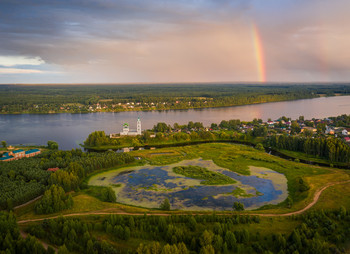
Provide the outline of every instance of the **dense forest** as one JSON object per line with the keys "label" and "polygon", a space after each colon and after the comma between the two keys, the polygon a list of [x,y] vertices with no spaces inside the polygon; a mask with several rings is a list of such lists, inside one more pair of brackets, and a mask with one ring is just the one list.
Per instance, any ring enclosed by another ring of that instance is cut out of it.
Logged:
{"label": "dense forest", "polygon": [[271,135],[266,141],[266,145],[279,149],[286,150],[301,152],[311,155],[319,157],[324,158],[333,162],[341,162],[350,163],[350,146],[344,143],[340,138],[336,138],[316,137],[317,138],[309,137],[297,136],[275,135]]}
{"label": "dense forest", "polygon": [[50,253],[55,253],[55,250],[50,246],[47,251],[40,242],[34,237],[29,235],[25,240],[20,235],[20,231],[16,221],[16,218],[12,212],[10,213],[4,212],[0,212],[0,253],[35,253],[39,254]]}
{"label": "dense forest", "polygon": [[[1,162],[0,181],[0,209],[10,209],[17,205],[22,204],[42,194],[50,186],[55,185],[61,187],[58,189],[50,189],[43,200],[46,204],[43,203],[42,207],[36,210],[40,213],[46,213],[51,210],[42,208],[50,205],[55,199],[55,205],[62,207],[61,201],[66,202],[65,198],[62,195],[61,189],[66,192],[80,188],[84,188],[83,180],[85,176],[95,171],[115,166],[122,165],[129,163],[134,162],[134,158],[127,154],[118,154],[113,152],[99,153],[84,153],[79,149],[74,149],[70,151],[51,151],[45,152],[38,156],[9,162]],[[61,169],[53,173],[46,170],[49,168],[55,168],[57,167]],[[65,204],[64,207],[69,207],[69,204]],[[52,212],[57,209],[53,209]]]}
{"label": "dense forest", "polygon": [[[209,215],[173,215],[168,217],[156,216],[138,216],[112,215],[105,217],[95,217],[95,220],[68,219],[63,217],[51,220],[46,220],[39,224],[27,227],[27,232],[50,243],[73,252],[83,253],[136,253],[140,254],[147,253],[153,254],[216,253],[292,253],[342,253],[344,245],[350,237],[350,214],[342,207],[333,211],[316,211],[295,217],[291,217],[287,219],[295,225],[286,233],[281,234],[278,230],[263,232],[253,229],[261,223],[261,218],[257,216],[241,215],[229,215],[225,216],[213,214]],[[94,237],[95,234],[109,240],[101,242]],[[271,224],[276,218],[271,218]]]}
{"label": "dense forest", "polygon": [[214,107],[241,105],[259,103],[290,100],[319,97],[320,94],[328,96],[339,95],[350,95],[350,84],[325,84],[319,85],[297,84],[267,84],[263,86],[254,84],[161,84],[157,85],[145,84],[143,85],[47,85],[0,85],[0,113],[50,113],[69,112],[73,113],[102,111],[113,112],[132,110],[157,110]]}

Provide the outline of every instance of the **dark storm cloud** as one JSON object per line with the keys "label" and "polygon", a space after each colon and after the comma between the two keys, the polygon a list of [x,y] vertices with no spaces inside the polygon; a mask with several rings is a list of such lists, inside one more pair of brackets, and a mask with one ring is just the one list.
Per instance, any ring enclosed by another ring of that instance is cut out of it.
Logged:
{"label": "dark storm cloud", "polygon": [[19,56],[42,59],[48,66],[39,68],[53,70],[57,67],[58,71],[66,74],[66,81],[116,82],[137,81],[175,81],[256,80],[256,59],[252,34],[252,24],[256,23],[261,35],[266,61],[268,80],[302,80],[311,76],[315,78],[334,77],[349,78],[345,70],[349,69],[349,52],[347,48],[350,41],[348,25],[350,21],[348,13],[350,5],[346,0],[325,1],[315,0],[304,1],[300,0],[177,0],[114,0],[34,0],[21,1],[15,0],[1,0],[0,5],[0,56]]}
{"label": "dark storm cloud", "polygon": [[[218,19],[217,14],[225,15],[232,14],[228,8],[247,8],[247,1],[238,1],[233,4],[231,1],[142,1],[138,0],[116,1],[104,0],[98,1],[84,0],[22,1],[13,1],[1,1],[0,6],[0,33],[1,41],[0,54],[7,55],[17,54],[39,56],[47,62],[55,62],[60,64],[67,59],[69,62],[75,59],[80,51],[85,52],[85,48],[89,47],[97,41],[106,39],[129,40],[145,40],[149,37],[161,33],[176,30],[188,29],[187,24],[209,19]],[[90,57],[80,56],[80,61]],[[212,11],[219,8],[218,12]]]}

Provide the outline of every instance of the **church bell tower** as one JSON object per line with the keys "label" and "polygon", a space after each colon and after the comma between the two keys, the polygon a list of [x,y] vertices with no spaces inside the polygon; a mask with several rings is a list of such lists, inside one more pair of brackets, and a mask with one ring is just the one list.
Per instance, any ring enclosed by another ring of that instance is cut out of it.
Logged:
{"label": "church bell tower", "polygon": [[141,123],[140,118],[138,118],[137,123],[137,134],[140,135],[141,135]]}

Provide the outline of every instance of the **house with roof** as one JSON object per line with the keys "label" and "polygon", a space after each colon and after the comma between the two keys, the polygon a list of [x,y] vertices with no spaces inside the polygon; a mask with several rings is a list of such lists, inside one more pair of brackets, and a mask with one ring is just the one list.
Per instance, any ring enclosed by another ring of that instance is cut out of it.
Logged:
{"label": "house with roof", "polygon": [[317,129],[313,127],[306,127],[308,126],[301,128],[301,133],[302,133],[306,130],[308,130],[314,132],[314,133],[317,132]]}
{"label": "house with roof", "polygon": [[335,133],[334,128],[331,127],[327,125],[326,127],[325,134],[334,135]]}
{"label": "house with roof", "polygon": [[0,159],[0,161],[9,161],[16,160],[24,158],[32,157],[37,155],[41,153],[42,152],[38,149],[33,149],[25,151],[23,149],[19,149],[19,150],[10,151],[3,154],[3,155]]}
{"label": "house with roof", "polygon": [[268,127],[273,128],[275,123],[274,121],[267,121],[267,123]]}
{"label": "house with roof", "polygon": [[59,170],[59,168],[57,167],[55,168],[48,168],[47,171],[51,172],[55,172]]}
{"label": "house with roof", "polygon": [[345,127],[342,131],[342,135],[347,136],[349,135],[350,129],[346,128]]}

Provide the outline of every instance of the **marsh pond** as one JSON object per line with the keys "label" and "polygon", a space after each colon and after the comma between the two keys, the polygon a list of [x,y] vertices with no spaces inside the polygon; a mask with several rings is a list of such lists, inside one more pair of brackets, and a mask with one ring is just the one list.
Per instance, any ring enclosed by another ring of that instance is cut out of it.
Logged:
{"label": "marsh pond", "polygon": [[[106,172],[93,176],[89,181],[89,185],[104,186],[109,186],[113,188],[116,193],[117,201],[125,204],[150,208],[158,208],[165,198],[169,199],[171,205],[171,209],[188,210],[232,210],[232,206],[235,201],[242,202],[247,210],[255,209],[268,204],[277,204],[285,200],[288,195],[286,177],[282,174],[267,168],[251,166],[249,167],[250,175],[242,175],[225,168],[217,166],[212,160],[194,159],[195,160],[186,160],[173,164],[161,166],[148,165],[118,169]],[[187,173],[179,173],[176,168],[201,170],[203,177],[199,174],[189,177]],[[210,176],[215,178],[222,182],[211,181],[206,180]]]}

